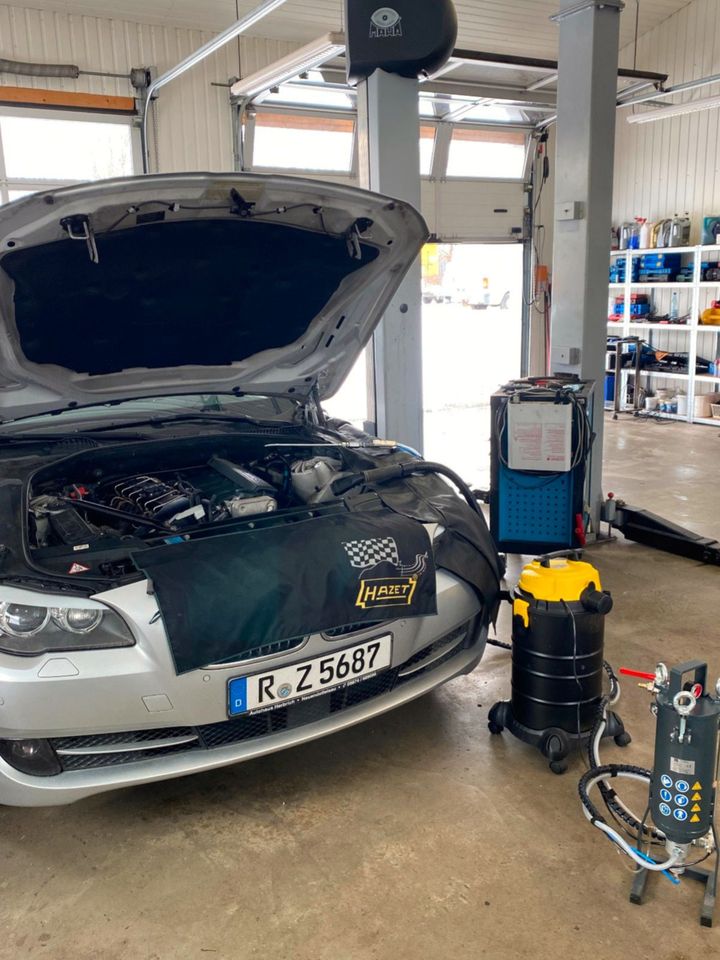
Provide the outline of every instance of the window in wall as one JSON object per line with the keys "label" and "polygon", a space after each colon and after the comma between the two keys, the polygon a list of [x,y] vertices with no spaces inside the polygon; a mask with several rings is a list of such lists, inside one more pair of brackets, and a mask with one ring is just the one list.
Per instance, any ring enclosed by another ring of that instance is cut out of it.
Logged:
{"label": "window in wall", "polygon": [[420,128],[420,171],[422,176],[431,176],[436,132],[436,128],[431,125],[422,125]]}
{"label": "window in wall", "polygon": [[129,120],[86,118],[88,116],[62,117],[51,116],[30,109],[20,111],[0,110],[0,204],[43,189],[91,180],[130,175],[134,172],[132,128]]}
{"label": "window in wall", "polygon": [[448,177],[501,179],[521,179],[523,174],[526,145],[526,136],[523,131],[480,128],[467,128],[460,126],[454,128],[450,149],[447,173]]}
{"label": "window in wall", "polygon": [[321,71],[310,71],[303,80],[298,79],[293,83],[285,83],[265,97],[264,104],[269,107],[274,104],[296,104],[308,107],[327,107],[341,109],[353,109],[355,105],[354,91],[345,91],[327,87],[323,82],[323,76]]}
{"label": "window in wall", "polygon": [[261,112],[256,115],[253,154],[253,168],[288,169],[347,173],[351,170],[354,133],[354,123],[353,119],[266,113]]}

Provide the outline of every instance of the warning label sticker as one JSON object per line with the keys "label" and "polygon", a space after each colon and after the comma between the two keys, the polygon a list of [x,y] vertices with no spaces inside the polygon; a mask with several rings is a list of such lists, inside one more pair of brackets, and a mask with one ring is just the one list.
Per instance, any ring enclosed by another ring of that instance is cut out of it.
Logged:
{"label": "warning label sticker", "polygon": [[695,773],[696,765],[694,760],[687,760],[671,757],[670,762],[670,770],[676,773],[688,775],[694,775]]}

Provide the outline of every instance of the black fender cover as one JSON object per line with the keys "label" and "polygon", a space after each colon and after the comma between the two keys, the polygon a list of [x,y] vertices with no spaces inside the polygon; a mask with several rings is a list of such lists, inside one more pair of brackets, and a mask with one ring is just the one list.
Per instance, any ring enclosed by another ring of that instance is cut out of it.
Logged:
{"label": "black fender cover", "polygon": [[265,528],[156,547],[134,553],[134,562],[149,578],[157,598],[177,672],[181,674],[213,663],[231,662],[247,652],[274,643],[356,623],[432,615],[437,612],[435,566],[431,542],[423,524],[380,505],[375,509],[306,519]]}

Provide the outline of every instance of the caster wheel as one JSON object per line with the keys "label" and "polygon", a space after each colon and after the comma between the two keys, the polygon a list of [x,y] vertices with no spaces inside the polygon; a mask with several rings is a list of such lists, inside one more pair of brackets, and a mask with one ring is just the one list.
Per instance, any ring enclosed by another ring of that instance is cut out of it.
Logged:
{"label": "caster wheel", "polygon": [[614,737],[614,743],[619,747],[626,747],[632,742],[632,738],[630,734],[625,731]]}
{"label": "caster wheel", "polygon": [[504,731],[504,727],[491,720],[488,723],[488,729],[492,735],[500,735]]}
{"label": "caster wheel", "polygon": [[543,753],[550,762],[562,762],[568,754],[569,750],[569,744],[564,734],[558,732],[554,732],[548,735],[541,749]]}
{"label": "caster wheel", "polygon": [[567,771],[568,767],[567,763],[564,761],[552,761],[549,765],[551,771],[557,775],[562,775]]}

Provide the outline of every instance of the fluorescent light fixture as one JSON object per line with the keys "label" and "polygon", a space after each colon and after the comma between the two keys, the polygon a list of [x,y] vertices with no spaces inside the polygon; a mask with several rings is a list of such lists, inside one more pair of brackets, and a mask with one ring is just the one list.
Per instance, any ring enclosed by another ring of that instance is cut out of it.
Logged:
{"label": "fluorescent light fixture", "polygon": [[273,88],[292,80],[300,74],[319,67],[343,53],[345,49],[345,38],[343,33],[331,33],[321,37],[262,69],[236,82],[231,88],[231,96],[257,102]]}
{"label": "fluorescent light fixture", "polygon": [[627,122],[632,124],[639,123],[647,123],[691,114],[720,107],[720,96],[695,100],[680,104],[670,105],[666,107],[627,116]]}

